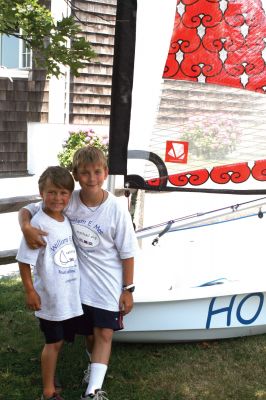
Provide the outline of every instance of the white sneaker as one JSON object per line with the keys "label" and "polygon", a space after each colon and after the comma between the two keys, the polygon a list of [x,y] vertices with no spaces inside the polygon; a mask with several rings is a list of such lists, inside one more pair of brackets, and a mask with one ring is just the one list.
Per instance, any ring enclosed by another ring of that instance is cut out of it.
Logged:
{"label": "white sneaker", "polygon": [[85,393],[81,395],[80,399],[83,400],[108,400],[107,395],[107,393],[101,390],[96,390],[94,394],[85,395]]}
{"label": "white sneaker", "polygon": [[87,384],[89,383],[91,368],[91,363],[89,362],[86,370],[84,370],[84,375],[82,380],[82,384]]}

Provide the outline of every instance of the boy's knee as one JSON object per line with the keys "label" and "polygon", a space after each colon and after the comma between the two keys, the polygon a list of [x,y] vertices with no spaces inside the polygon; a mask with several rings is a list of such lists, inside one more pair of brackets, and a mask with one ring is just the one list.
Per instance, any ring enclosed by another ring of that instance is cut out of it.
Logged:
{"label": "boy's knee", "polygon": [[112,340],[113,334],[113,330],[108,328],[95,328],[95,339],[99,338],[101,340],[107,342],[111,342]]}
{"label": "boy's knee", "polygon": [[63,340],[60,340],[60,341],[53,343],[45,344],[46,349],[49,350],[53,351],[58,352],[60,351],[63,345]]}

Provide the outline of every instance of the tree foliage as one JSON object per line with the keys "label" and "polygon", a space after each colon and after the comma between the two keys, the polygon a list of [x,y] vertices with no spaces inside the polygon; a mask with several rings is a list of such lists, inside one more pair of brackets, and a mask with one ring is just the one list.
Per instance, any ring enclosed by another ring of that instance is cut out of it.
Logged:
{"label": "tree foliage", "polygon": [[60,64],[70,67],[71,71],[75,76],[79,76],[79,69],[84,67],[88,61],[96,56],[89,43],[80,35],[81,29],[75,21],[73,16],[65,17],[56,22],[52,17],[50,10],[43,5],[37,0],[0,0],[0,33],[17,37],[23,39],[33,51],[33,57],[37,66],[46,68],[48,76],[54,75],[58,77],[61,73]]}

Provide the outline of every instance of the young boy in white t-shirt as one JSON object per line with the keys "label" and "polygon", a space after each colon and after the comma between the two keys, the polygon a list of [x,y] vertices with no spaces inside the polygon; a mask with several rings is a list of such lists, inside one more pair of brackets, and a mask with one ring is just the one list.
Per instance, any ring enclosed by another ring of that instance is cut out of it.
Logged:
{"label": "young boy in white t-shirt", "polygon": [[[133,293],[134,256],[137,250],[137,242],[130,215],[113,194],[102,189],[103,184],[108,175],[107,161],[102,151],[94,147],[86,146],[76,152],[73,158],[73,173],[75,180],[79,182],[81,189],[74,191],[65,212],[71,223],[79,261],[81,280],[80,289],[81,301],[83,305],[84,317],[79,318],[80,325],[77,331],[88,336],[88,346],[91,356],[90,374],[86,391],[81,396],[81,400],[107,400],[106,393],[101,390],[109,361],[111,350],[113,332],[123,328],[122,321],[123,316],[130,312],[133,306]],[[35,204],[20,211],[20,223],[25,236],[31,245],[43,245],[41,236],[46,232],[34,230],[30,225],[30,214],[34,213]]]}
{"label": "young boy in white t-shirt", "polygon": [[[73,242],[71,226],[68,219],[63,212],[69,201],[74,188],[74,179],[67,169],[57,166],[47,168],[38,180],[40,194],[43,200],[43,205],[33,217],[30,223],[36,228],[50,233],[44,237],[45,247],[30,249],[23,237],[17,256],[20,272],[26,295],[26,303],[29,309],[34,310],[36,315],[39,319],[40,327],[45,337],[45,344],[41,356],[43,388],[42,400],[64,400],[57,392],[55,378],[57,359],[63,344],[64,340],[73,341],[74,337],[75,317],[83,314],[79,292],[80,286],[80,277],[75,247]],[[34,283],[32,282],[31,266],[33,266]]]}

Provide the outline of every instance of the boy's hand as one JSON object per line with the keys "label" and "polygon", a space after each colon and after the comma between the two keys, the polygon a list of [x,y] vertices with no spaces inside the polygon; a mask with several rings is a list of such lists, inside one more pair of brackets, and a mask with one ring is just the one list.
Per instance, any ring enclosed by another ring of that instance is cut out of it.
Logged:
{"label": "boy's hand", "polygon": [[125,315],[129,313],[132,310],[133,306],[133,297],[132,293],[126,290],[121,293],[121,294],[119,302],[119,308],[122,314]]}
{"label": "boy's hand", "polygon": [[41,309],[41,301],[40,297],[37,292],[34,289],[26,293],[26,304],[29,309],[35,311],[37,311]]}
{"label": "boy's hand", "polygon": [[46,236],[49,234],[48,233],[32,226],[32,225],[29,224],[23,228],[23,233],[26,241],[28,245],[31,249],[35,249],[46,245],[46,243],[42,237],[42,236]]}

